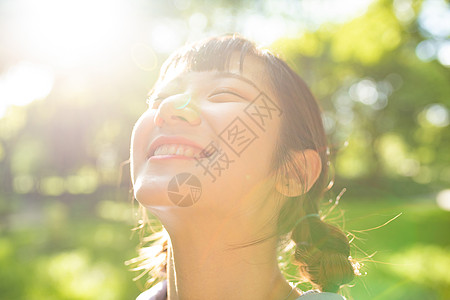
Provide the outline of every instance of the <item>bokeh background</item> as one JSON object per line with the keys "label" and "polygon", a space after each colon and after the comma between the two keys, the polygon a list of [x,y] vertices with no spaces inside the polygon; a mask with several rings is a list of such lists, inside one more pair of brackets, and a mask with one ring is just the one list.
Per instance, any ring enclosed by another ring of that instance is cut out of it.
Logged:
{"label": "bokeh background", "polygon": [[169,53],[186,42],[214,34],[238,32],[280,53],[303,77],[321,102],[324,122],[331,144],[336,185],[328,196],[332,204],[344,187],[336,218],[353,239],[353,255],[363,263],[362,274],[348,290],[353,299],[450,299],[450,71],[450,1],[438,0],[279,0],[260,1],[226,0],[215,1],[197,0],[146,1],[106,0],[0,0],[0,299],[134,299],[143,287],[143,280],[132,281],[136,275],[123,262],[135,257],[140,235],[131,230],[137,223],[136,207],[129,194],[128,146],[133,123],[146,108],[146,95],[157,76],[159,68]]}

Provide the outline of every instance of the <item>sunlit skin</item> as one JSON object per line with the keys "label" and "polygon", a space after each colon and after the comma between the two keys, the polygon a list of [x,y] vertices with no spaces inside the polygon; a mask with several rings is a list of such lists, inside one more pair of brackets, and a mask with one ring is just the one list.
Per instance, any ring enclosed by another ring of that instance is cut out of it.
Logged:
{"label": "sunlit skin", "polygon": [[[229,75],[213,71],[205,72],[184,72],[183,68],[172,69],[155,90],[149,108],[138,120],[133,131],[131,156],[132,176],[135,198],[160,220],[170,235],[171,246],[168,264],[168,299],[257,299],[280,300],[285,299],[292,289],[278,268],[276,249],[277,241],[273,238],[259,244],[237,249],[232,248],[264,237],[275,232],[277,215],[284,201],[276,189],[277,183],[270,167],[277,141],[281,120],[275,117],[264,132],[254,124],[246,122],[258,134],[258,138],[238,157],[234,156],[234,161],[214,183],[205,175],[192,158],[168,157],[148,157],[151,143],[160,136],[174,136],[186,138],[204,147],[212,141],[231,156],[234,155],[218,137],[220,133],[237,115],[245,119],[244,108],[262,92],[269,96],[273,101],[277,101],[269,86],[263,65],[256,58],[246,57],[243,72],[239,72],[239,62],[236,58],[232,62]],[[188,207],[180,207],[171,202],[167,194],[167,183],[176,175],[185,172],[192,173],[200,179],[203,193],[197,203]],[[294,299],[300,295],[294,290],[288,299]],[[318,177],[317,171],[312,176],[310,183]]]}

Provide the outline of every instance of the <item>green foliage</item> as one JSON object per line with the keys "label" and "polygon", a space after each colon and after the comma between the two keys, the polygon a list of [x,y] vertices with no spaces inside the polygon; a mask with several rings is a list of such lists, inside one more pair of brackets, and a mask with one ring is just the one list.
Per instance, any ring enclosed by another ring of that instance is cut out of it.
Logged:
{"label": "green foliage", "polygon": [[[435,151],[449,148],[450,137],[448,128],[450,87],[448,83],[450,73],[448,69],[435,61],[423,63],[415,54],[416,45],[424,38],[418,35],[419,24],[412,22],[407,26],[401,23],[395,15],[390,1],[378,1],[371,5],[365,15],[339,26],[324,25],[314,32],[305,33],[301,37],[293,39],[282,39],[275,43],[275,48],[281,51],[285,57],[310,85],[325,111],[325,122],[336,156],[336,171],[338,176],[352,178],[369,178],[376,181],[385,176],[393,178],[406,177],[423,185],[432,182],[446,187],[450,182],[450,176],[442,177],[442,173],[447,174],[450,157],[446,151]],[[433,112],[438,112],[446,116],[443,122],[434,121]],[[347,149],[338,150],[348,144]]]}
{"label": "green foliage", "polygon": [[[449,213],[441,210],[433,203],[433,199],[403,199],[387,198],[383,200],[377,198],[354,201],[345,197],[340,208],[345,210],[345,227],[354,238],[353,244],[353,256],[359,257],[363,264],[362,276],[354,281],[355,285],[349,289],[351,295],[356,299],[447,299],[450,291],[446,269],[449,261],[448,250],[450,239],[441,231],[450,225]],[[384,226],[380,226],[389,221],[393,220]],[[400,213],[398,218],[391,220]]]}
{"label": "green foliage", "polygon": [[[136,237],[132,237],[130,230],[131,226],[129,217],[132,213],[131,203],[121,202],[114,202],[110,200],[95,201],[92,196],[83,200],[77,199],[83,203],[70,204],[59,202],[52,198],[40,203],[42,208],[36,212],[28,211],[31,204],[18,199],[22,209],[15,218],[10,217],[11,228],[2,227],[2,236],[0,240],[0,293],[5,300],[14,299],[134,299],[138,293],[136,283],[132,281],[133,275],[123,263],[135,255],[135,246],[138,242]],[[112,205],[122,209],[104,213],[103,208]],[[90,213],[86,211],[86,205],[91,205],[96,202],[98,209],[94,208]],[[128,219],[124,218],[124,213],[128,213]],[[78,212],[75,210],[85,207]]]}

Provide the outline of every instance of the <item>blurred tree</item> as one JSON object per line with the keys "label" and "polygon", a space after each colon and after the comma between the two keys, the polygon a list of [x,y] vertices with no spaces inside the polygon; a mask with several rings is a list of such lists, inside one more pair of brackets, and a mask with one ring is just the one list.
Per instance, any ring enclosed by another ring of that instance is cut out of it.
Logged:
{"label": "blurred tree", "polygon": [[[125,201],[129,186],[128,173],[124,174],[120,191],[116,192],[120,164],[128,159],[130,134],[135,121],[146,108],[146,94],[157,77],[157,70],[170,52],[185,42],[209,35],[237,32],[258,38],[278,52],[302,75],[322,104],[325,127],[329,136],[337,174],[350,191],[361,188],[364,196],[373,197],[367,186],[382,187],[403,197],[417,192],[415,183],[430,192],[450,185],[450,136],[449,125],[450,93],[449,50],[449,26],[445,24],[429,25],[433,16],[429,3],[439,3],[446,13],[450,11],[448,1],[390,0],[375,0],[363,15],[347,21],[322,22],[312,1],[234,1],[175,0],[171,1],[143,1],[133,9],[134,32],[129,32],[128,48],[111,47],[112,58],[102,58],[93,63],[86,62],[67,68],[54,68],[55,81],[52,91],[46,98],[23,107],[10,107],[0,121],[0,261],[0,290],[11,299],[22,299],[53,294],[65,299],[74,287],[64,288],[64,281],[73,276],[89,276],[100,286],[88,296],[91,283],[81,280],[85,287],[74,299],[98,298],[102,287],[109,286],[101,274],[111,274],[113,282],[123,282],[121,272],[111,270],[111,265],[102,261],[106,253],[112,253],[112,266],[134,256],[134,243],[123,238],[127,233],[117,234],[121,228],[128,232],[133,214],[117,199]],[[6,74],[9,67],[17,62],[16,52],[7,53],[6,48],[0,46],[0,69]],[[41,279],[24,292],[20,290],[30,274]],[[62,279],[59,266],[66,263],[76,266]],[[118,284],[116,298],[135,293]],[[402,227],[391,235],[408,231]],[[407,236],[404,245],[416,237]],[[287,34],[280,39],[280,32]],[[433,236],[434,243],[440,237]]]}
{"label": "blurred tree", "polygon": [[348,148],[337,153],[337,175],[349,178],[365,178],[370,181],[378,181],[384,178],[411,178],[418,183],[427,184],[431,182],[440,186],[447,186],[450,182],[450,156],[447,151],[439,151],[439,149],[448,149],[450,141],[449,122],[450,88],[449,81],[450,73],[448,67],[436,60],[422,61],[416,55],[417,48],[426,39],[423,35],[418,21],[420,2],[405,1],[410,5],[413,14],[406,23],[401,21],[395,13],[395,6],[401,1],[378,1],[370,6],[366,14],[340,26],[322,25],[317,31],[305,34],[297,39],[281,39],[274,44],[279,49],[312,87],[325,109],[324,121],[334,147],[341,148],[348,142]]}

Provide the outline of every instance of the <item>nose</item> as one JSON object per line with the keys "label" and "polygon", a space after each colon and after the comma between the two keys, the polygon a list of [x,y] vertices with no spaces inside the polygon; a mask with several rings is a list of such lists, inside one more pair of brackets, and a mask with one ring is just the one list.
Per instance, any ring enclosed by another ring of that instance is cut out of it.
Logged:
{"label": "nose", "polygon": [[191,94],[176,94],[178,95],[173,95],[164,99],[159,106],[154,118],[155,124],[160,127],[165,123],[171,125],[182,123],[187,123],[190,125],[199,125],[201,122],[200,115],[194,105],[191,101]]}

